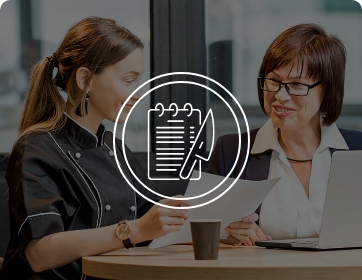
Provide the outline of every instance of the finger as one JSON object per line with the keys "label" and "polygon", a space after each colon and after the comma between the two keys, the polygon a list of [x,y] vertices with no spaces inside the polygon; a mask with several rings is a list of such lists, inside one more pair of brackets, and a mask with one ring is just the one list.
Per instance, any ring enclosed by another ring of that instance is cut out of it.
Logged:
{"label": "finger", "polygon": [[229,236],[225,239],[220,239],[220,242],[227,244],[234,245],[241,244],[241,241],[234,237],[230,235],[227,235]]}
{"label": "finger", "polygon": [[248,239],[244,242],[242,243],[247,246],[252,246],[253,244],[250,239]]}
{"label": "finger", "polygon": [[187,210],[181,209],[174,209],[164,208],[159,210],[162,215],[164,216],[177,217],[181,217],[186,220],[189,218],[189,212]]}
{"label": "finger", "polygon": [[266,237],[262,230],[261,230],[259,226],[255,225],[254,231],[256,234],[259,240],[256,241],[262,240],[262,241],[266,240]]}
{"label": "finger", "polygon": [[249,236],[250,242],[251,240],[252,245],[256,245],[255,244],[256,241],[260,241],[260,238],[256,235],[258,234],[253,233],[253,234]]}
{"label": "finger", "polygon": [[[161,200],[160,199],[159,203],[170,206],[191,206],[191,205],[188,201],[184,200],[165,199]],[[185,197],[181,195],[176,195],[178,196],[173,196],[179,198]]]}
{"label": "finger", "polygon": [[182,226],[180,225],[163,225],[163,231],[166,233],[175,232],[180,230]]}
{"label": "finger", "polygon": [[181,225],[181,226],[185,224],[185,219],[177,217],[171,217],[165,216],[167,217],[162,217],[161,220],[164,225]]}
{"label": "finger", "polygon": [[246,223],[249,222],[254,222],[258,220],[259,218],[258,214],[256,213],[254,213],[248,216],[244,217],[243,217],[242,221]]}
{"label": "finger", "polygon": [[229,234],[240,241],[240,243],[245,243],[248,239],[250,242],[249,237],[249,236],[242,235],[236,234]]}
{"label": "finger", "polygon": [[249,228],[246,229],[242,228],[231,228],[227,227],[226,229],[225,227],[226,232],[229,232],[227,233],[234,235],[232,236],[239,235],[243,235],[248,237],[254,233],[253,229]]}
{"label": "finger", "polygon": [[272,236],[266,235],[265,234],[266,240],[272,240],[274,238],[270,237]]}
{"label": "finger", "polygon": [[238,229],[248,229],[252,227],[253,226],[253,222],[248,222],[236,221],[238,222],[234,222],[229,224],[229,228]]}

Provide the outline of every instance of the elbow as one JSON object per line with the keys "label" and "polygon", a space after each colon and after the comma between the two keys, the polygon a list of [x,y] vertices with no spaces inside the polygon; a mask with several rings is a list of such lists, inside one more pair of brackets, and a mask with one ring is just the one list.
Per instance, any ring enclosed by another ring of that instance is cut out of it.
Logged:
{"label": "elbow", "polygon": [[41,254],[37,248],[37,247],[33,242],[36,240],[32,240],[25,249],[25,256],[31,268],[34,272],[39,273],[47,269],[44,266],[44,262],[42,261]]}

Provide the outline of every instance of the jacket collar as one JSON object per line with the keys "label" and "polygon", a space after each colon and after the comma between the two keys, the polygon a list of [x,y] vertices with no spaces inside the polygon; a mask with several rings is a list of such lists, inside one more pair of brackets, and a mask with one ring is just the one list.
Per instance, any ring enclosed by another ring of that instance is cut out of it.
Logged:
{"label": "jacket collar", "polygon": [[66,113],[63,114],[65,114],[67,118],[65,127],[67,135],[73,138],[78,142],[83,145],[89,147],[94,147],[103,146],[104,144],[104,137],[106,130],[104,125],[100,124],[96,135],[73,119]]}

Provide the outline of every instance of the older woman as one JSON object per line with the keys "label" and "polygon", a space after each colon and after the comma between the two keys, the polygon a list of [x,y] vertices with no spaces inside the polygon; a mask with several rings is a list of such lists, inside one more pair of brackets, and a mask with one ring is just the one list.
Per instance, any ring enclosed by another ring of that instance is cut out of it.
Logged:
{"label": "older woman", "polygon": [[[246,228],[246,222],[236,222],[227,228],[234,242],[241,242],[251,246],[256,240],[318,237],[331,162],[331,154],[336,150],[353,150],[362,149],[362,132],[338,129],[335,123],[340,114],[343,100],[346,51],[340,40],[334,36],[328,36],[321,27],[313,24],[301,24],[288,29],[275,39],[265,54],[258,76],[258,91],[261,108],[269,116],[269,120],[259,129],[250,132],[251,148],[249,157],[241,178],[249,180],[262,180],[280,177],[281,179],[256,211],[260,216],[259,225],[253,224],[253,232]],[[218,139],[208,170],[213,174],[225,175],[229,173],[234,162],[238,144],[238,135],[226,135]],[[243,153],[232,175],[238,174],[245,159],[247,135],[241,135]]]}

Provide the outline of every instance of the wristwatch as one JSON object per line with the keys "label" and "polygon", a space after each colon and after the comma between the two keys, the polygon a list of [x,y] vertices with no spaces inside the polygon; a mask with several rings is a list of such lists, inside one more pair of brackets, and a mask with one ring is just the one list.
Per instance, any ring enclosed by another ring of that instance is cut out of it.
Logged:
{"label": "wristwatch", "polygon": [[124,245],[125,249],[134,248],[134,246],[131,241],[131,230],[128,224],[127,225],[127,220],[123,220],[119,222],[117,227],[116,230],[116,236],[121,240]]}

